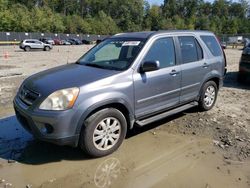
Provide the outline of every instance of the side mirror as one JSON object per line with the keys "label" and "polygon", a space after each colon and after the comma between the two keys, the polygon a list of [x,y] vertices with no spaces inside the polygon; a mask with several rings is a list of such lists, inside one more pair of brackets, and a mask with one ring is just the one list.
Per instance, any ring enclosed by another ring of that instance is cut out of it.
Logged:
{"label": "side mirror", "polygon": [[142,73],[147,72],[158,70],[160,67],[160,62],[158,61],[147,61],[143,62],[140,68],[140,72]]}

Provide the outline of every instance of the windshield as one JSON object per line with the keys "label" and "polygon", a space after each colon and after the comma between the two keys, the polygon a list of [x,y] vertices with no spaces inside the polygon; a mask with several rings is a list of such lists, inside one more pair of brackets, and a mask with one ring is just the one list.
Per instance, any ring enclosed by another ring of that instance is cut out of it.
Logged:
{"label": "windshield", "polygon": [[139,53],[145,42],[141,39],[107,39],[94,47],[76,62],[79,64],[89,66],[106,69],[122,71],[128,69],[136,57]]}

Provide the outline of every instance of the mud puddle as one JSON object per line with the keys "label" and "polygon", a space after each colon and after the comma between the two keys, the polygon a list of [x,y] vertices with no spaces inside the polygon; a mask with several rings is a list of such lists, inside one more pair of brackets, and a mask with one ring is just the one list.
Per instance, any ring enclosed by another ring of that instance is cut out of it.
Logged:
{"label": "mud puddle", "polygon": [[20,157],[22,150],[26,147],[27,143],[31,142],[32,140],[32,136],[26,132],[23,128],[21,128],[15,116],[9,116],[11,117],[6,117],[0,120],[0,157],[8,160],[16,160]]}
{"label": "mud puddle", "polygon": [[103,158],[95,159],[89,159],[84,153],[77,149],[68,147],[62,147],[42,142],[35,141],[32,137],[21,128],[14,115],[0,120],[0,187],[8,186],[20,188],[29,186],[46,188],[65,187],[95,187],[99,188],[112,187],[127,187],[131,188],[150,187],[187,187],[189,184],[192,188],[199,187],[250,187],[250,169],[249,171],[250,162],[226,161],[218,149],[213,146],[212,140],[200,137],[170,134],[166,131],[159,129],[153,131],[139,132],[126,139],[123,145],[118,151],[111,155]]}

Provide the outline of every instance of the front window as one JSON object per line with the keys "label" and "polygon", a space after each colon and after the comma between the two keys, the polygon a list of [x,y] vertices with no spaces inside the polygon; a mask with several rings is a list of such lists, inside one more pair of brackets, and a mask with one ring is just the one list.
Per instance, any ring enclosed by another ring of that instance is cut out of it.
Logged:
{"label": "front window", "polygon": [[77,61],[78,64],[100,68],[120,71],[128,69],[141,50],[145,42],[141,39],[133,39],[121,38],[119,39],[108,39],[97,45],[93,48]]}
{"label": "front window", "polygon": [[165,38],[161,38],[156,40],[150,48],[143,60],[144,62],[149,61],[159,61],[160,63],[160,68],[163,68],[173,66],[175,65],[175,49],[173,39],[172,37],[169,37]]}

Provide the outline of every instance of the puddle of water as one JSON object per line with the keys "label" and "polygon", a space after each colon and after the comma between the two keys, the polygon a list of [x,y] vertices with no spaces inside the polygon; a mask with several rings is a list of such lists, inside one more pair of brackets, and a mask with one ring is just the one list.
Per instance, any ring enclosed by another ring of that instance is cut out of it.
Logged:
{"label": "puddle of water", "polygon": [[[86,187],[95,188],[126,187],[130,188],[165,187],[190,187],[194,188],[203,187],[249,187],[250,177],[249,162],[240,163],[237,165],[230,165],[224,162],[220,153],[216,151],[212,144],[212,140],[201,138],[169,134],[163,130],[157,130],[154,135],[150,131],[137,134],[127,139],[119,150],[113,154],[106,157],[95,159],[89,159],[83,152],[76,148],[62,147],[47,143],[42,142],[38,142],[32,139],[31,135],[21,128],[15,117],[15,115],[1,120],[0,121],[0,177],[11,183],[15,187],[24,187],[29,184],[33,187],[51,188],[62,187]],[[15,159],[19,162],[8,164],[4,159]]]}
{"label": "puddle of water", "polygon": [[27,145],[27,144],[33,140],[32,136],[21,127],[17,120],[15,116],[12,116],[1,119],[0,120],[0,157],[5,159],[9,159],[18,160],[23,150]]}

